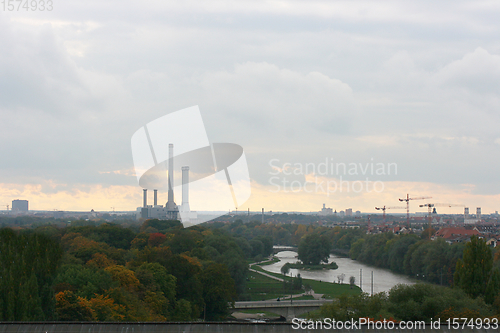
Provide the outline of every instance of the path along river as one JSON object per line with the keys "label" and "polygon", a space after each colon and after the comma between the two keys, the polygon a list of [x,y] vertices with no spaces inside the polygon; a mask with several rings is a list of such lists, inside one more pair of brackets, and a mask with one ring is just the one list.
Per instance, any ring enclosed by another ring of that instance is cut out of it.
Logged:
{"label": "path along river", "polygon": [[[360,286],[360,268],[362,271],[362,283],[361,287],[364,292],[371,293],[371,273],[373,270],[373,292],[376,293],[384,291],[388,291],[394,286],[398,284],[413,284],[417,282],[403,275],[395,274],[388,270],[365,265],[349,258],[340,257],[335,255],[330,255],[329,262],[335,261],[339,268],[335,270],[304,270],[290,269],[291,272],[295,277],[299,272],[302,278],[332,282],[338,282],[338,275],[345,274],[344,283],[349,283],[349,276],[355,276],[356,285]],[[262,266],[266,271],[277,273],[281,273],[281,268],[286,262],[294,263],[298,261],[296,252],[290,251],[281,251],[275,255],[281,260],[271,265]]]}

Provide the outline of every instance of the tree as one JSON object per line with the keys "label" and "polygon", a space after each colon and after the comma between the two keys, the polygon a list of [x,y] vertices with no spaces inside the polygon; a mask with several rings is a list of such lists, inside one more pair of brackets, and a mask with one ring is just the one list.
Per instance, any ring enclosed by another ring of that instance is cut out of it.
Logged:
{"label": "tree", "polygon": [[[189,302],[190,306],[189,308],[192,318],[188,319],[195,319],[199,317],[203,309],[204,302],[203,301],[203,286],[200,279],[200,276],[202,272],[201,268],[197,265],[195,265],[185,258],[179,255],[174,255],[168,259],[166,266],[167,272],[175,277],[177,282],[176,291],[176,299],[184,299]],[[187,304],[183,302],[183,306]]]}
{"label": "tree", "polygon": [[304,289],[306,293],[306,294],[310,294],[312,290],[312,288],[310,284],[306,284],[304,285]]}
{"label": "tree", "polygon": [[88,302],[83,298],[76,296],[72,291],[66,290],[68,291],[61,292],[56,295],[56,309],[58,316],[59,320],[64,321],[88,321],[92,320],[93,316],[92,311]]}
{"label": "tree", "polygon": [[485,241],[476,236],[472,236],[470,242],[466,244],[463,254],[463,259],[459,259],[456,265],[456,269],[454,277],[454,281],[455,285],[462,289],[470,296],[474,298],[485,294],[486,289],[490,276],[492,268],[493,260],[491,249],[487,246]]}
{"label": "tree", "polygon": [[283,277],[284,289],[284,294],[286,294],[286,282],[285,277],[290,271],[290,265],[291,264],[287,263],[281,267],[281,273],[285,276]]}
{"label": "tree", "polygon": [[110,273],[113,280],[114,281],[118,282],[120,286],[126,289],[131,291],[136,290],[140,283],[136,276],[134,272],[120,265],[114,265],[106,268],[105,269],[106,272]]}
{"label": "tree", "polygon": [[111,274],[103,269],[96,269],[98,268],[79,265],[63,265],[60,269],[60,271],[55,281],[55,288],[57,292],[68,290],[73,291],[77,296],[84,297],[88,299],[92,298],[96,294],[104,294],[106,290],[107,290],[118,285],[118,282],[114,282]]}
{"label": "tree", "polygon": [[257,257],[255,256],[260,255],[262,256],[264,252],[264,244],[259,240],[253,239],[249,241],[249,245],[251,246],[251,257]]}
{"label": "tree", "polygon": [[226,266],[221,264],[211,263],[205,269],[202,274],[203,294],[203,298],[205,302],[205,319],[210,321],[223,319],[229,315],[229,303],[234,303],[234,298],[236,297],[236,293],[234,281],[231,277]]}
{"label": "tree", "polygon": [[329,240],[325,237],[316,233],[312,234],[309,234],[303,237],[299,243],[298,252],[298,257],[304,264],[309,265],[319,265],[321,261],[327,263],[330,253],[331,248],[331,244]]}
{"label": "tree", "polygon": [[18,235],[10,229],[0,229],[0,320],[44,320],[55,319],[55,305],[53,283],[57,268],[62,255],[62,249],[59,243],[44,235],[33,233],[27,233]]}
{"label": "tree", "polygon": [[486,285],[485,296],[485,302],[489,304],[493,304],[495,300],[495,297],[499,294],[500,290],[500,271],[496,268],[495,268],[490,275],[490,277],[487,287]]}
{"label": "tree", "polygon": [[350,285],[350,289],[352,289],[355,284],[355,278],[354,276],[350,276],[349,281]]}
{"label": "tree", "polygon": [[113,299],[106,296],[96,294],[94,298],[91,298],[88,304],[92,311],[93,319],[100,321],[121,321],[126,317],[122,314],[125,312],[125,306],[116,304]]}
{"label": "tree", "polygon": [[148,245],[152,247],[160,246],[164,241],[165,241],[166,237],[164,234],[160,233],[151,233],[149,236]]}

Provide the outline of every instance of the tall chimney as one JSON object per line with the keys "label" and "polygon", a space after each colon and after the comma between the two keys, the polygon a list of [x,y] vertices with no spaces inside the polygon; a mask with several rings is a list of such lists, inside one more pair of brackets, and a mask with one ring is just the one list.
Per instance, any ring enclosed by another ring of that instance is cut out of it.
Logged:
{"label": "tall chimney", "polygon": [[173,160],[173,144],[169,144],[169,156],[168,175],[168,202],[172,204],[174,200],[173,195],[173,167],[174,169]]}
{"label": "tall chimney", "polygon": [[146,208],[147,206],[147,189],[143,189],[143,207]]}
{"label": "tall chimney", "polygon": [[183,166],[182,169],[182,208],[184,212],[188,212],[190,211],[189,202],[189,166]]}
{"label": "tall chimney", "polygon": [[173,144],[169,144],[169,151],[168,174],[168,200],[165,208],[167,209],[167,219],[177,219],[178,215],[178,209],[174,201],[174,194],[173,190],[174,184],[174,179],[173,148]]}
{"label": "tall chimney", "polygon": [[154,189],[154,206],[157,206],[157,189]]}

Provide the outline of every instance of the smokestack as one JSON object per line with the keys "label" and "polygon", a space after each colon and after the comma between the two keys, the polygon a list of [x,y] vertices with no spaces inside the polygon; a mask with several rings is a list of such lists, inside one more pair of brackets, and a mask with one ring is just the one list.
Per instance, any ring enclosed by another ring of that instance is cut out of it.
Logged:
{"label": "smokestack", "polygon": [[143,207],[146,208],[147,206],[147,189],[143,189]]}
{"label": "smokestack", "polygon": [[174,220],[178,219],[178,213],[179,211],[177,206],[174,201],[174,194],[173,190],[174,184],[174,167],[173,160],[174,156],[173,151],[173,144],[169,144],[169,151],[168,174],[168,200],[165,207],[167,211],[167,219]]}
{"label": "smokestack", "polygon": [[184,212],[188,212],[190,211],[189,202],[189,166],[183,166],[182,169],[182,207]]}
{"label": "smokestack", "polygon": [[154,189],[154,206],[157,206],[157,189]]}
{"label": "smokestack", "polygon": [[174,169],[173,160],[173,144],[169,144],[169,157],[168,176],[168,202],[173,202],[173,167]]}

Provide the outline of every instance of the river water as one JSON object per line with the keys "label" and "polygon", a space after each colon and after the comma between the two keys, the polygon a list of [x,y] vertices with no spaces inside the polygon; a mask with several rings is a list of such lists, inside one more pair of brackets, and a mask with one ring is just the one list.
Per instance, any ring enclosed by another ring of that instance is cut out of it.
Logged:
{"label": "river water", "polygon": [[[329,262],[335,261],[339,268],[335,270],[304,270],[290,269],[291,272],[295,277],[299,272],[302,278],[312,279],[320,281],[337,282],[340,274],[346,274],[343,283],[349,283],[349,277],[354,276],[357,285],[361,287],[364,292],[371,293],[371,272],[373,272],[373,292],[376,293],[390,290],[394,286],[398,284],[413,284],[417,282],[405,276],[393,273],[389,270],[369,266],[348,258],[341,257],[334,255],[330,255]],[[261,267],[270,272],[281,273],[281,268],[286,262],[294,263],[298,261],[296,252],[292,251],[281,251],[275,255],[281,260],[271,265]],[[362,285],[360,286],[360,268],[362,271]]]}

